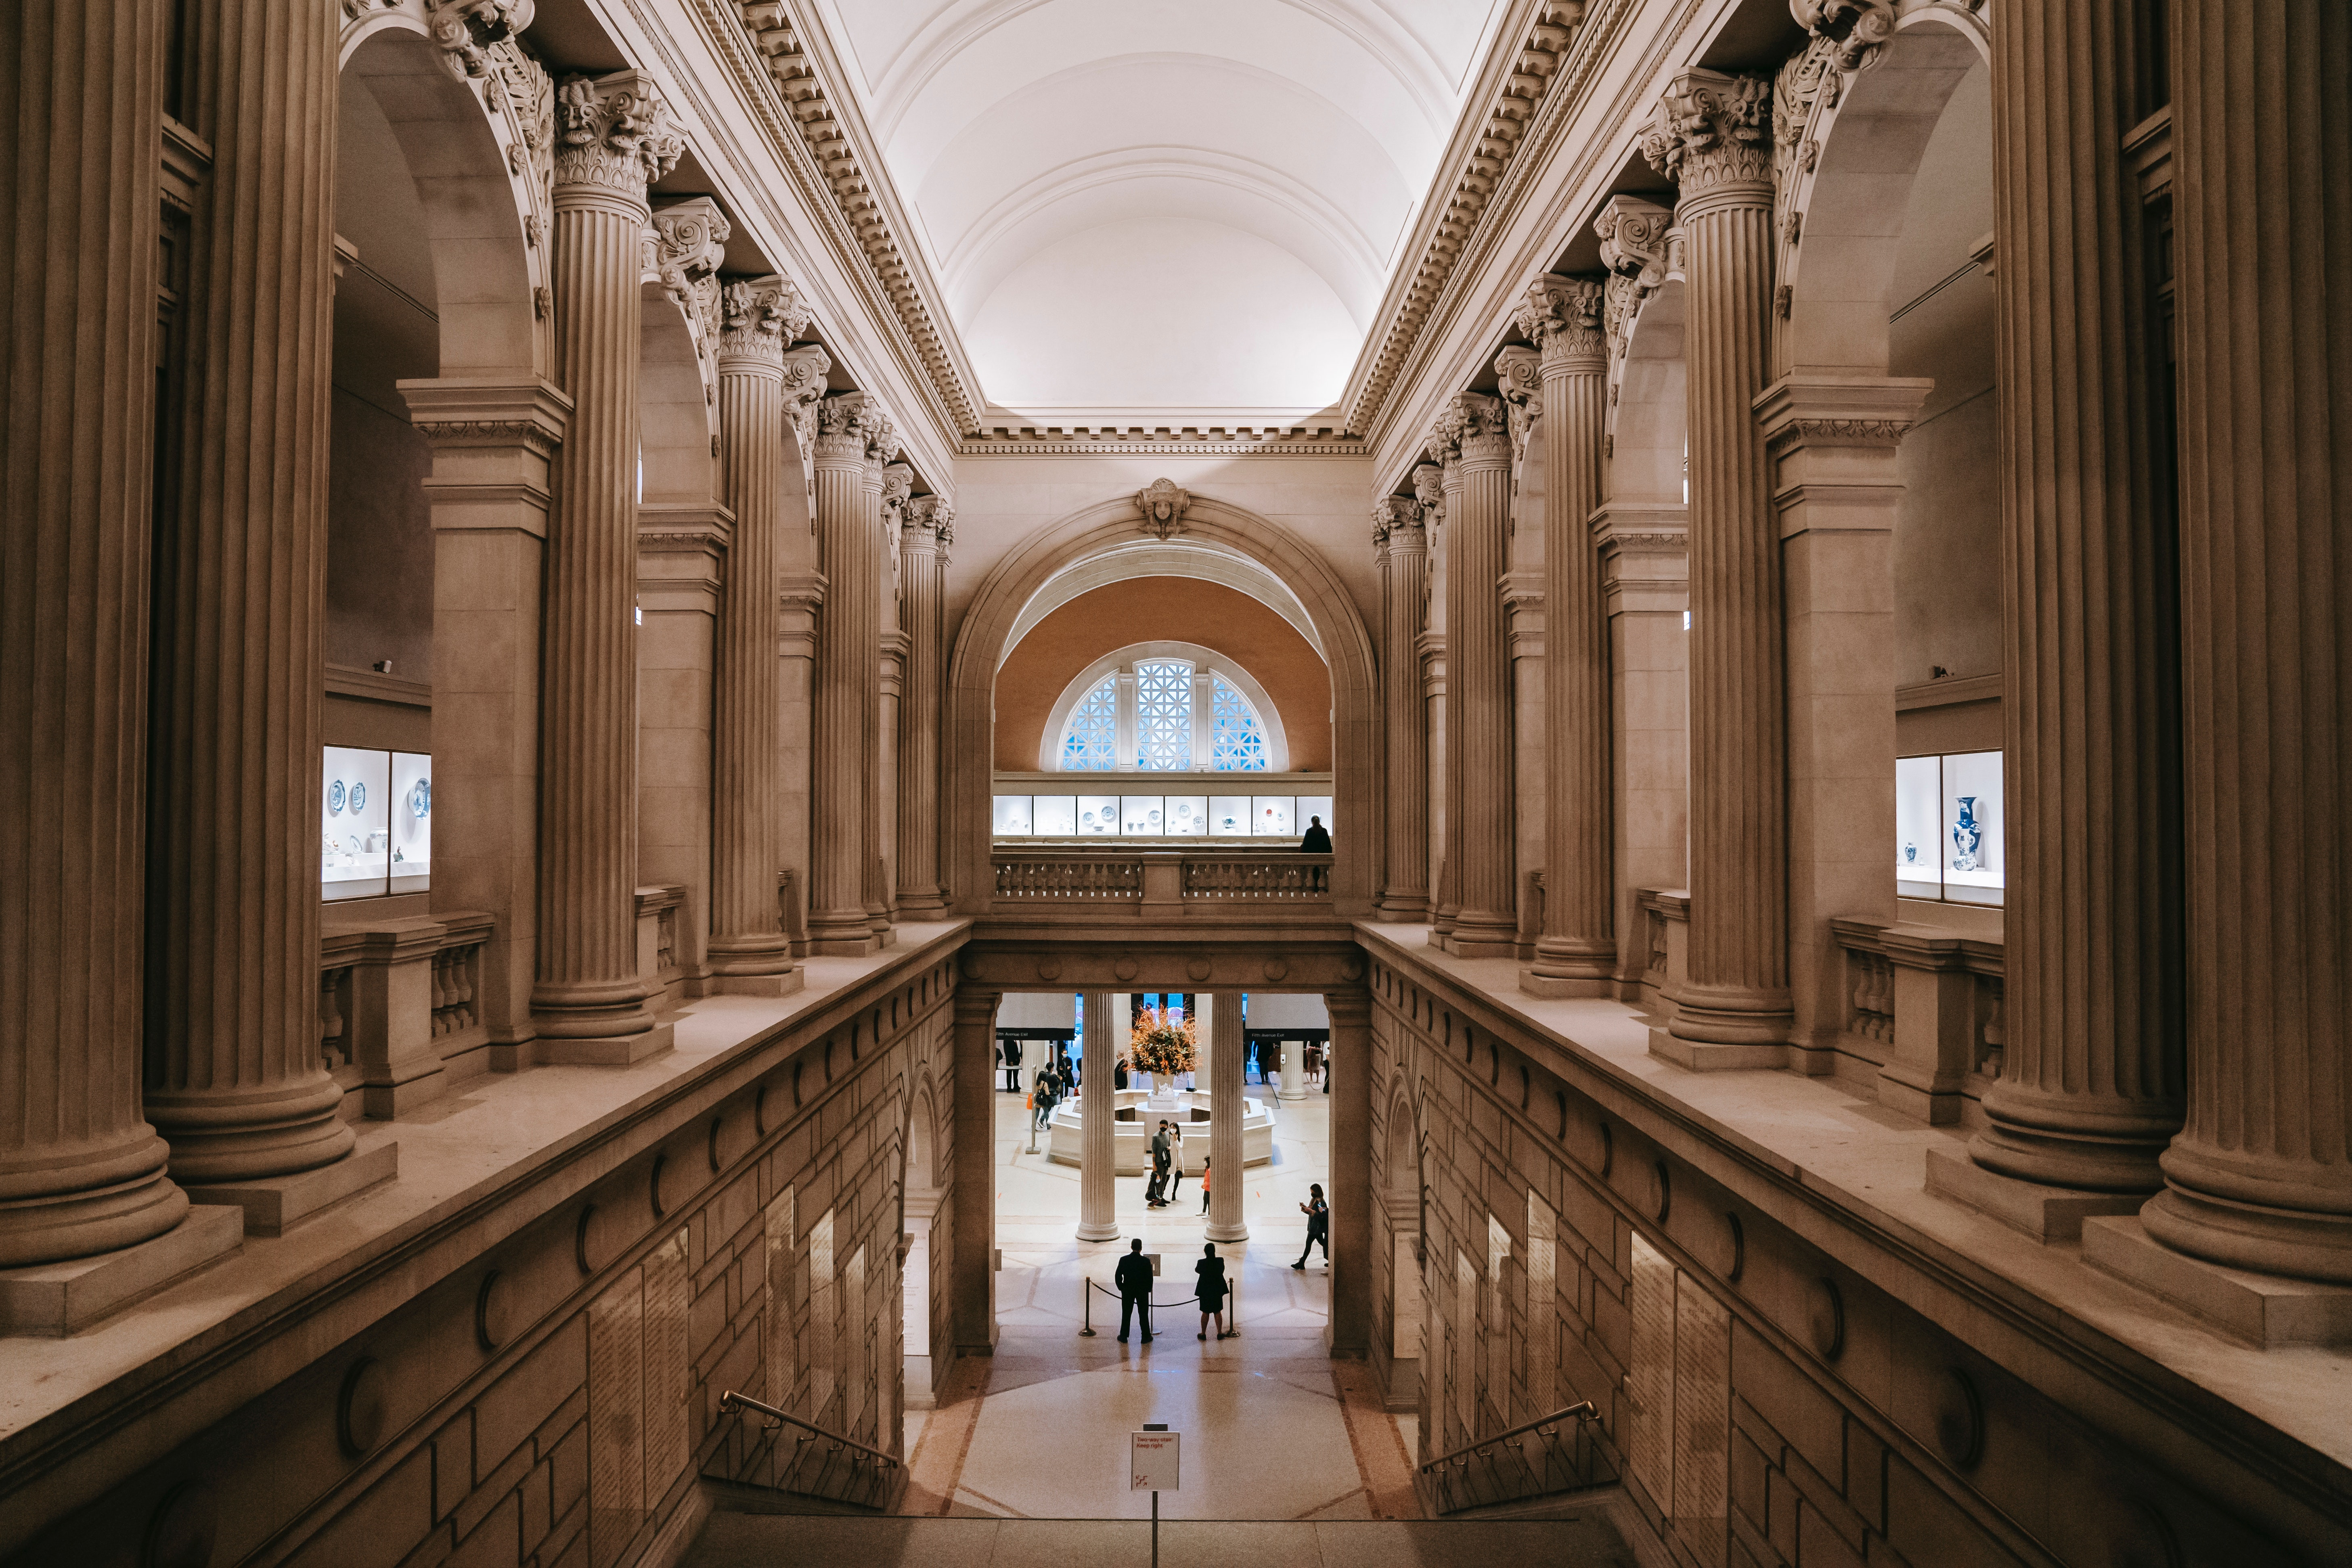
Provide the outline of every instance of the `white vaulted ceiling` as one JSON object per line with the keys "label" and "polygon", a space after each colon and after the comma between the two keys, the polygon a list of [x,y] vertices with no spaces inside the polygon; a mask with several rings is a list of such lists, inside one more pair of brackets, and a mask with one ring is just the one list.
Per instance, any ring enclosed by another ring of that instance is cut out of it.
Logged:
{"label": "white vaulted ceiling", "polygon": [[1149,415],[1278,419],[1323,409],[1339,396],[1503,0],[817,0],[903,201],[911,209],[988,400],[1008,409],[1081,422]]}

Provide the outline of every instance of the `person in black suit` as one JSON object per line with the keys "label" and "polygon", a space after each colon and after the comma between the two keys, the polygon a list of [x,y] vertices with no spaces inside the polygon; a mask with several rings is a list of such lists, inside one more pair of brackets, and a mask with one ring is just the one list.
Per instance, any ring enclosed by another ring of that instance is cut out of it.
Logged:
{"label": "person in black suit", "polygon": [[1142,1255],[1142,1239],[1132,1239],[1129,1254],[1120,1259],[1115,1269],[1114,1280],[1121,1297],[1121,1315],[1118,1339],[1119,1342],[1129,1342],[1131,1316],[1140,1318],[1142,1342],[1149,1343],[1153,1338],[1150,1321],[1150,1297],[1153,1282],[1150,1264]]}
{"label": "person in black suit", "polygon": [[1217,1257],[1214,1243],[1204,1244],[1202,1261],[1196,1263],[1197,1292],[1202,1313],[1201,1331],[1195,1337],[1206,1341],[1211,1317],[1214,1315],[1219,1340],[1234,1336],[1226,1327],[1223,1310],[1229,1289],[1223,1260]]}
{"label": "person in black suit", "polygon": [[1147,1206],[1157,1207],[1165,1205],[1164,1189],[1170,1173],[1171,1155],[1168,1122],[1162,1118],[1150,1143],[1151,1176],[1147,1185]]}
{"label": "person in black suit", "polygon": [[1001,1059],[1005,1077],[1005,1092],[1020,1093],[1018,1079],[1023,1057],[1023,1046],[1019,1040],[1007,1040],[1001,1047]]}
{"label": "person in black suit", "polygon": [[1303,836],[1299,852],[1327,854],[1332,853],[1332,844],[1328,831],[1321,823],[1318,815],[1310,817],[1310,826]]}

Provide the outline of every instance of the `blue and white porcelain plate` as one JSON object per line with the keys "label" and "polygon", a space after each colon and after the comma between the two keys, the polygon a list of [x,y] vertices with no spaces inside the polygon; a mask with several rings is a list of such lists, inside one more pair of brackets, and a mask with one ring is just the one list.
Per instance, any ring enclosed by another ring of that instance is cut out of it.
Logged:
{"label": "blue and white porcelain plate", "polygon": [[343,810],[346,796],[345,786],[341,780],[338,779],[331,782],[327,792],[327,803],[331,814],[340,813]]}
{"label": "blue and white porcelain plate", "polygon": [[350,786],[349,796],[350,809],[355,814],[364,811],[367,795],[366,786],[363,782],[355,782]]}
{"label": "blue and white porcelain plate", "polygon": [[429,816],[431,802],[431,785],[428,778],[418,778],[410,793],[409,803],[415,818],[423,819]]}

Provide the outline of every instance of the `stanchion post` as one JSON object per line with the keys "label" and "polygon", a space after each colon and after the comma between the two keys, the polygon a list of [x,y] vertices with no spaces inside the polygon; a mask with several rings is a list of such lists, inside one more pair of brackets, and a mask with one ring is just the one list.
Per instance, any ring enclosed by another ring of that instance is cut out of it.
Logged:
{"label": "stanchion post", "polygon": [[1091,1326],[1091,1300],[1093,1293],[1093,1282],[1089,1277],[1082,1280],[1082,1321],[1081,1337],[1096,1337],[1096,1332]]}

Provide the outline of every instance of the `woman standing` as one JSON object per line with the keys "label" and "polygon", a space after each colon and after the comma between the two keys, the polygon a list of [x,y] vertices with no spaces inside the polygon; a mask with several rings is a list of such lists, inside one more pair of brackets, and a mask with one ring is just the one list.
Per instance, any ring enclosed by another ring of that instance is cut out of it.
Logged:
{"label": "woman standing", "polygon": [[1182,1127],[1181,1123],[1171,1123],[1171,1174],[1164,1196],[1165,1203],[1172,1204],[1185,1170]]}
{"label": "woman standing", "polygon": [[1319,1244],[1323,1249],[1323,1259],[1327,1269],[1329,1264],[1328,1245],[1328,1210],[1320,1184],[1310,1184],[1310,1199],[1299,1205],[1300,1209],[1308,1218],[1307,1237],[1299,1259],[1293,1266],[1294,1269],[1303,1270],[1309,1252]]}
{"label": "woman standing", "polygon": [[1202,1213],[1204,1216],[1208,1214],[1210,1206],[1213,1173],[1213,1159],[1204,1158],[1202,1173],[1201,1179],[1202,1201]]}
{"label": "woman standing", "polygon": [[1238,1330],[1227,1331],[1223,1310],[1229,1289],[1223,1260],[1217,1257],[1215,1245],[1204,1244],[1204,1258],[1196,1264],[1197,1293],[1202,1310],[1201,1330],[1195,1338],[1206,1342],[1211,1317],[1215,1317],[1218,1339],[1234,1337]]}

